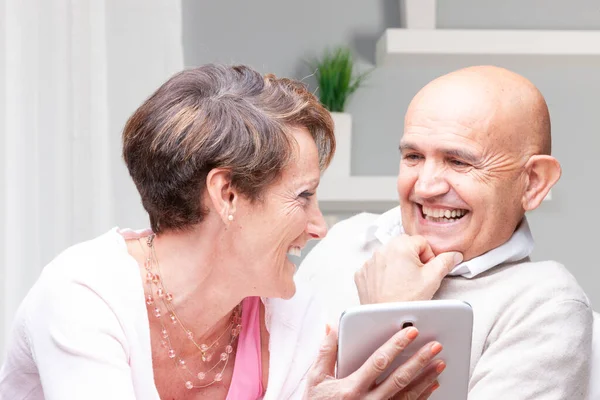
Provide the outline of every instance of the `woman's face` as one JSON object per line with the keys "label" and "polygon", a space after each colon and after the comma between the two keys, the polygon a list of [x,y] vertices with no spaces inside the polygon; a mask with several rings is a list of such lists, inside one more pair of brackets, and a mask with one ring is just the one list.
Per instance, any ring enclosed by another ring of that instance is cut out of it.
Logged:
{"label": "woman's face", "polygon": [[244,246],[244,269],[260,279],[253,279],[253,291],[260,296],[289,298],[296,292],[293,277],[297,267],[292,260],[298,263],[301,251],[309,240],[325,237],[327,228],[317,203],[316,192],[320,177],[318,154],[315,142],[306,128],[293,128],[291,134],[297,143],[293,157],[282,173],[281,177],[272,185],[265,189],[260,200],[253,203],[243,200],[235,217],[238,230],[238,246]]}

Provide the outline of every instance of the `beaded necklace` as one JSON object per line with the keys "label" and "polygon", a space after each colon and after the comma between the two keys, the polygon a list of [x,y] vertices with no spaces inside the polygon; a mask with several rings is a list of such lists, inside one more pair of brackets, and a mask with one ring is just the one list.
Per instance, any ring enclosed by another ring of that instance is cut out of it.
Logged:
{"label": "beaded necklace", "polygon": [[[229,324],[213,343],[209,345],[205,343],[198,344],[195,340],[193,332],[187,329],[177,314],[172,302],[174,296],[167,289],[161,278],[161,272],[153,242],[156,235],[152,234],[147,239],[146,243],[149,249],[144,265],[146,272],[146,280],[149,290],[145,297],[146,303],[151,313],[159,322],[161,326],[161,346],[167,350],[168,357],[173,360],[178,373],[183,379],[186,389],[204,388],[222,380],[224,371],[234,351],[234,344],[242,330],[241,319],[241,303],[234,308]],[[177,355],[177,352],[173,348],[170,333],[166,326],[173,325],[178,325],[191,343],[200,351],[202,362],[206,364],[206,368],[196,373],[191,371],[185,360]],[[230,333],[224,345],[217,351],[217,345],[225,338],[227,333]],[[164,323],[164,316],[160,304],[164,307],[165,313],[168,317],[168,323]],[[217,360],[211,364],[213,357],[216,353],[220,353]],[[156,297],[151,294],[155,293]]]}

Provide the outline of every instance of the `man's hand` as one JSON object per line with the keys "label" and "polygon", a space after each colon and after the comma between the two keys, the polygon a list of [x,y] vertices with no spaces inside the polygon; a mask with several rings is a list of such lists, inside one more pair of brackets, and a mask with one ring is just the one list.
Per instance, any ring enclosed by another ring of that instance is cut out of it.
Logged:
{"label": "man's hand", "polygon": [[393,239],[383,247],[375,252],[373,256],[355,274],[355,280],[361,304],[423,300],[430,300],[438,289],[443,278],[458,264],[462,261],[462,254],[457,252],[442,253],[435,256],[430,246],[423,237],[403,235]]}

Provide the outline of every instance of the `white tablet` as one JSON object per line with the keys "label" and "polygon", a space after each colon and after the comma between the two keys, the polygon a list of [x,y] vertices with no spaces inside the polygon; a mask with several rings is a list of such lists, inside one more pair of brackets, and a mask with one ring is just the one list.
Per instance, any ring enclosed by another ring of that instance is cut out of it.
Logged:
{"label": "white tablet", "polygon": [[473,320],[472,308],[468,303],[456,300],[432,300],[423,301],[375,304],[359,306],[346,310],[340,318],[338,346],[337,377],[343,378],[353,373],[382,345],[396,333],[405,327],[414,326],[419,330],[419,335],[394,361],[377,382],[381,381],[425,344],[435,340],[442,344],[443,350],[436,358],[444,360],[447,366],[438,379],[440,386],[431,396],[429,400],[467,400]]}

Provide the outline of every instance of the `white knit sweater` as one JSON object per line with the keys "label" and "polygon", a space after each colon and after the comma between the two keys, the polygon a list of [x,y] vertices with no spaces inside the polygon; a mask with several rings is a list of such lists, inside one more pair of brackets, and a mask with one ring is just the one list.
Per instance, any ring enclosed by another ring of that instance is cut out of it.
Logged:
{"label": "white knit sweater", "polygon": [[[590,375],[589,369],[592,337],[592,311],[588,300],[572,275],[561,265],[555,262],[531,262],[526,258],[520,261],[499,265],[470,279],[460,276],[446,277],[434,299],[457,299],[466,301],[473,307],[474,313],[469,400],[577,400],[586,398]],[[361,214],[336,225],[322,241],[311,252],[301,266],[298,276],[316,289],[318,301],[325,309],[327,320],[335,324],[345,308],[360,304],[352,276],[381,244],[365,240],[365,234],[379,217],[372,214]]]}

